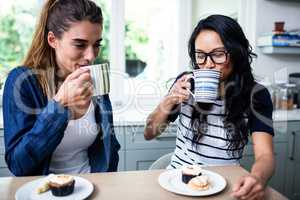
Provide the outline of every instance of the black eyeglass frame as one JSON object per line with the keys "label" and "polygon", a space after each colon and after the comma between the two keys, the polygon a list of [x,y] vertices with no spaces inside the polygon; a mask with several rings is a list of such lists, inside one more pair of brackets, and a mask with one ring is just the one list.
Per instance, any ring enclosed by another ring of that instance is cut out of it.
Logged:
{"label": "black eyeglass frame", "polygon": [[[228,58],[228,56],[229,52],[226,50],[218,50],[207,53],[206,52],[198,51],[197,50],[194,52],[195,56],[195,64],[200,65],[202,65],[206,63],[207,59],[207,57],[211,57],[210,58],[214,64],[223,64],[227,62]],[[225,53],[225,61],[221,63],[215,62],[216,61],[212,58],[212,54],[217,52],[220,52]],[[204,61],[201,63],[197,63],[197,59],[196,55],[197,53],[201,53],[205,55]]]}

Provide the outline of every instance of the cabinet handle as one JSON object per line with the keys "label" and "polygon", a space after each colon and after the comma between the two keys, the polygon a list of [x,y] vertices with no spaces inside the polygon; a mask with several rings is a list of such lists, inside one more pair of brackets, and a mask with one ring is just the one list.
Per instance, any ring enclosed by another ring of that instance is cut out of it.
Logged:
{"label": "cabinet handle", "polygon": [[294,155],[295,141],[295,137],[296,133],[293,131],[292,133],[291,131],[292,137],[292,142],[289,149],[289,158],[290,160],[294,160]]}

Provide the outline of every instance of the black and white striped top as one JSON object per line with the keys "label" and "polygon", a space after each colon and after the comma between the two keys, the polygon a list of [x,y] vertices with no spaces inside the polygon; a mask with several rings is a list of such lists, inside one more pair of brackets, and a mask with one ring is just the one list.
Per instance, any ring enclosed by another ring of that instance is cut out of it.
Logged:
{"label": "black and white striped top", "polygon": [[[229,149],[229,144],[224,127],[223,121],[225,116],[225,108],[223,100],[217,100],[212,109],[207,116],[208,128],[207,133],[203,135],[197,143],[192,146],[193,132],[190,125],[193,106],[193,100],[191,97],[187,103],[182,103],[181,106],[180,111],[172,121],[176,119],[177,129],[176,147],[170,163],[167,169],[178,168],[184,165],[197,164],[215,165],[238,164],[242,156],[241,150],[245,147],[241,146],[237,149]],[[261,131],[274,135],[272,125],[268,125],[263,122],[264,121],[251,114],[248,119],[250,132]],[[270,105],[265,105],[262,114],[272,121],[272,104]],[[270,97],[267,90],[263,90],[261,97],[266,100],[262,102],[269,102]],[[232,155],[232,150],[235,153]]]}

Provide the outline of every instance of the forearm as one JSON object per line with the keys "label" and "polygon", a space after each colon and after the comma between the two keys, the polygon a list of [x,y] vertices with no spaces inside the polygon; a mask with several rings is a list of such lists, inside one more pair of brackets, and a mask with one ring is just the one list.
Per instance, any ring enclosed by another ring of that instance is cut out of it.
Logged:
{"label": "forearm", "polygon": [[168,117],[174,106],[174,99],[170,96],[166,96],[156,108],[148,117],[146,121],[145,131],[144,132],[144,136],[146,140],[150,140],[161,134],[165,129],[169,123],[168,118]]}
{"label": "forearm", "polygon": [[266,185],[269,179],[270,179],[274,172],[275,168],[275,162],[274,155],[272,154],[263,154],[265,155],[260,155],[260,157],[258,157],[253,165],[251,170],[251,174],[258,178],[265,185]]}
{"label": "forearm", "polygon": [[[66,110],[62,110],[55,102],[49,102],[47,106],[43,110],[37,117],[33,125],[29,130],[29,127],[22,126],[14,124],[16,121],[13,114],[6,114],[4,118],[5,118],[5,130],[6,160],[8,165],[10,169],[14,174],[19,176],[26,175],[30,175],[35,168],[48,156],[53,152],[61,140],[63,136],[62,132],[65,128],[67,124],[68,118],[68,114]],[[18,121],[27,121],[28,126],[30,118],[26,114],[19,110]],[[26,158],[26,161],[23,159]]]}

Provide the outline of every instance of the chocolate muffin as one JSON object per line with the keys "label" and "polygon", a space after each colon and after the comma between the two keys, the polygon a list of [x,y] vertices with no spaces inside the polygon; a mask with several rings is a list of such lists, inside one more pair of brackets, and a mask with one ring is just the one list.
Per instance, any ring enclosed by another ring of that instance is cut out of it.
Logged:
{"label": "chocolate muffin", "polygon": [[69,175],[56,175],[50,179],[49,182],[49,187],[51,191],[54,196],[66,196],[72,194],[74,190],[75,181],[73,177]]}

